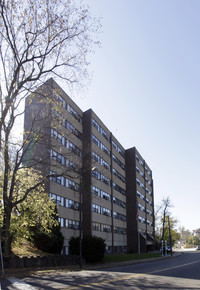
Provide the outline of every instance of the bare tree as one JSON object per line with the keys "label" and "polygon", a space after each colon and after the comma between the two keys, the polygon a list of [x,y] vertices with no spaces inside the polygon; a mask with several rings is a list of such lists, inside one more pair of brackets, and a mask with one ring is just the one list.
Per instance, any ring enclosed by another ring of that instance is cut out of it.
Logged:
{"label": "bare tree", "polygon": [[[13,195],[17,172],[22,168],[22,162],[27,152],[30,152],[35,141],[43,145],[45,142],[44,135],[41,126],[35,135],[38,120],[33,122],[33,125],[29,132],[26,132],[23,142],[13,139],[13,131],[16,131],[15,124],[17,119],[24,114],[23,102],[27,95],[31,94],[51,76],[63,79],[70,83],[74,83],[78,82],[86,75],[87,55],[94,43],[92,35],[98,28],[98,22],[91,18],[87,7],[75,4],[78,1],[58,0],[54,1],[32,0],[18,1],[20,0],[0,0],[0,57],[1,61],[0,68],[0,127],[1,169],[3,173],[3,180],[1,188],[4,208],[3,225],[3,229],[4,249],[6,254],[10,254],[10,234],[9,230],[11,213],[14,206]],[[46,180],[49,176],[45,175],[42,179],[31,186],[17,202],[18,203],[25,200],[30,192],[36,188]],[[47,95],[42,93],[41,95],[46,104],[51,102]],[[45,163],[45,157],[39,163]],[[33,166],[33,161],[28,164]]]}
{"label": "bare tree", "polygon": [[[165,197],[167,198],[163,198],[161,202],[157,207],[157,208],[155,212],[155,218],[157,225],[157,227],[161,229],[162,233],[161,236],[161,240],[164,240],[165,229],[165,225],[167,221],[166,217],[170,215],[169,209],[172,207],[172,204],[169,197]],[[159,223],[161,223],[161,226],[159,226]]]}
{"label": "bare tree", "polygon": [[172,205],[170,200],[168,196],[166,199],[165,197],[162,201],[162,241],[164,238],[164,233],[165,227],[166,217],[168,213],[169,215],[169,209]]}

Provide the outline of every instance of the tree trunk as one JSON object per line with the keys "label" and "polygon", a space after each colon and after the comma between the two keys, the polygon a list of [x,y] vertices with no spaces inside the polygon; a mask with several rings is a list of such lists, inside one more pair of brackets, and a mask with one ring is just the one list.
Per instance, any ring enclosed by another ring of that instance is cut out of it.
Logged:
{"label": "tree trunk", "polygon": [[162,236],[161,240],[164,240],[165,226],[165,215],[166,215],[164,210],[163,222],[162,229]]}
{"label": "tree trunk", "polygon": [[3,253],[6,255],[10,255],[11,253],[11,244],[12,238],[10,233],[10,229],[11,213],[12,210],[10,206],[8,204],[4,206],[4,215],[3,222],[2,239],[2,245]]}

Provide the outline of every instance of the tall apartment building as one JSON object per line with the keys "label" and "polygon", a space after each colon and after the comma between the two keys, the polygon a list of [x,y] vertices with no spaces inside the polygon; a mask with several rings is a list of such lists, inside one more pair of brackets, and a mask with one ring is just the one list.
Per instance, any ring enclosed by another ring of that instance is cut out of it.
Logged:
{"label": "tall apartment building", "polygon": [[[58,206],[59,221],[64,238],[64,252],[68,255],[68,242],[71,236],[79,237],[80,215],[80,177],[82,165],[82,134],[83,130],[82,121],[83,114],[80,109],[56,83],[51,79],[26,99],[25,108],[25,118],[24,123],[25,133],[25,138],[33,140],[27,151],[25,158],[25,162],[29,162],[37,168],[45,175],[51,174],[51,177],[45,185],[50,198],[54,199]],[[34,142],[35,138],[38,141]]]}
{"label": "tall apartment building", "polygon": [[135,147],[126,150],[126,177],[127,181],[126,183],[127,211],[129,214],[127,226],[127,230],[128,242],[127,246],[129,251],[134,252],[145,252],[154,248],[155,233],[154,232],[154,204],[153,185],[152,172],[148,165]]}
{"label": "tall apartment building", "polygon": [[83,203],[84,207],[83,214],[83,224],[85,232],[104,238],[106,241],[108,252],[126,252],[127,239],[126,230],[127,226],[126,199],[125,160],[125,150],[103,123],[91,109],[83,113],[83,166],[85,186],[83,193]]}
{"label": "tall apartment building", "polygon": [[[64,238],[64,253],[68,255],[68,242],[70,238],[79,236],[80,222],[80,201],[82,206],[83,233],[105,238],[107,253],[132,251],[139,252],[134,242],[139,239],[136,233],[140,232],[141,251],[148,249],[142,246],[142,238],[146,237],[145,247],[148,243],[147,238],[154,236],[153,203],[152,173],[145,162],[141,165],[134,154],[134,149],[125,150],[104,124],[91,109],[84,113],[56,83],[53,79],[50,79],[33,94],[26,99],[26,104],[24,128],[26,132],[25,137],[32,141],[25,155],[25,162],[30,162],[45,174],[51,173],[51,177],[46,184],[46,190],[58,205],[59,220]],[[145,189],[139,191],[137,185],[133,186],[133,172],[135,173],[134,177],[143,182]],[[134,222],[137,210],[136,204],[141,206],[137,224]],[[137,191],[144,195],[146,201],[138,199]],[[143,177],[136,172],[137,167],[144,173]],[[147,188],[151,193],[148,198],[146,192]],[[145,172],[146,168],[150,173],[149,177]],[[144,161],[138,152],[137,156]]]}

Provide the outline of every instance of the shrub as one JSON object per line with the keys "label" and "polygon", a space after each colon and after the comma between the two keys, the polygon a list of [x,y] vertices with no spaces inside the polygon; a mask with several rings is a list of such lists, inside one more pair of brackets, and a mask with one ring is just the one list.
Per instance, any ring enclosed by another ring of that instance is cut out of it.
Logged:
{"label": "shrub", "polygon": [[[87,262],[97,262],[103,259],[105,251],[106,243],[105,245],[105,240],[99,237],[88,235],[87,235],[83,237],[82,250],[82,254],[86,261]],[[79,238],[77,238],[71,237],[70,241],[69,242],[69,250],[70,254],[75,255],[79,255]]]}
{"label": "shrub", "polygon": [[44,251],[48,253],[59,254],[60,254],[63,247],[63,244],[64,238],[62,234],[58,228],[54,228],[50,233],[46,233],[42,231],[37,231],[39,232],[35,233],[34,239],[34,243],[37,247],[39,249]]}

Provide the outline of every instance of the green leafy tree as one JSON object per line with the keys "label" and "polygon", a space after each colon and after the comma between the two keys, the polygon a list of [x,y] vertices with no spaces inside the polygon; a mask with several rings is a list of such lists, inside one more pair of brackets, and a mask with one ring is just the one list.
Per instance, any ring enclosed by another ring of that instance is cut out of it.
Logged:
{"label": "green leafy tree", "polygon": [[[34,136],[30,131],[30,138],[21,138],[17,139],[13,138],[18,128],[19,123],[18,119],[21,118],[24,112],[23,105],[25,97],[33,92],[49,78],[54,77],[64,79],[69,84],[79,83],[87,79],[87,57],[95,42],[94,34],[100,25],[90,15],[88,8],[82,4],[82,1],[59,0],[54,1],[32,0],[1,0],[0,5],[0,122],[0,169],[2,173],[1,191],[3,203],[3,221],[2,238],[4,241],[4,252],[10,255],[11,247],[11,230],[13,234],[11,226],[11,217],[14,209],[19,210],[20,204],[28,198],[30,194],[41,186],[45,180],[49,178],[48,174],[39,180],[37,178],[30,186],[26,185],[23,197],[16,200],[17,193],[15,187],[21,188],[22,184],[18,178],[18,172],[23,167],[22,162],[26,151],[31,148],[33,143],[39,140],[38,136]],[[48,96],[45,93],[42,97],[47,100]],[[46,161],[41,159],[39,166]],[[24,224],[26,224],[26,214],[24,217]],[[45,142],[45,140],[40,140],[40,142]]]}
{"label": "green leafy tree", "polygon": [[180,227],[179,229],[180,237],[180,241],[184,243],[187,243],[189,236],[191,236],[191,231],[187,229],[183,228],[185,227]]}
{"label": "green leafy tree", "polygon": [[188,244],[191,245],[195,246],[200,245],[200,239],[196,236],[189,236],[188,239]]}
{"label": "green leafy tree", "polygon": [[[44,191],[43,177],[39,175],[37,171],[33,169],[27,169],[23,168],[18,171],[15,177],[15,182],[12,191],[12,198],[11,211],[9,231],[10,233],[10,241],[8,242],[16,241],[20,238],[33,239],[36,231],[32,229],[38,228],[44,233],[51,234],[52,229],[58,225],[57,216],[56,218],[55,212],[56,208],[54,202],[49,200],[49,195]],[[5,209],[4,204],[1,207],[1,211],[0,215],[1,219],[0,222],[2,228],[3,224],[4,211]],[[0,188],[2,187],[3,179],[3,174],[4,173],[0,172]],[[38,185],[39,184],[36,188],[35,186],[36,181]],[[2,194],[0,194],[0,198],[2,201]],[[4,243],[9,241],[3,240]],[[9,186],[8,191],[11,190]],[[11,171],[11,177],[13,174]]]}
{"label": "green leafy tree", "polygon": [[177,230],[176,228],[177,222],[177,220],[173,218],[170,218],[170,232],[169,229],[169,225],[166,224],[164,233],[164,237],[163,240],[168,242],[167,243],[169,246],[170,244],[170,234],[171,236],[171,243],[172,247],[174,245],[176,241],[180,239],[180,235]]}

